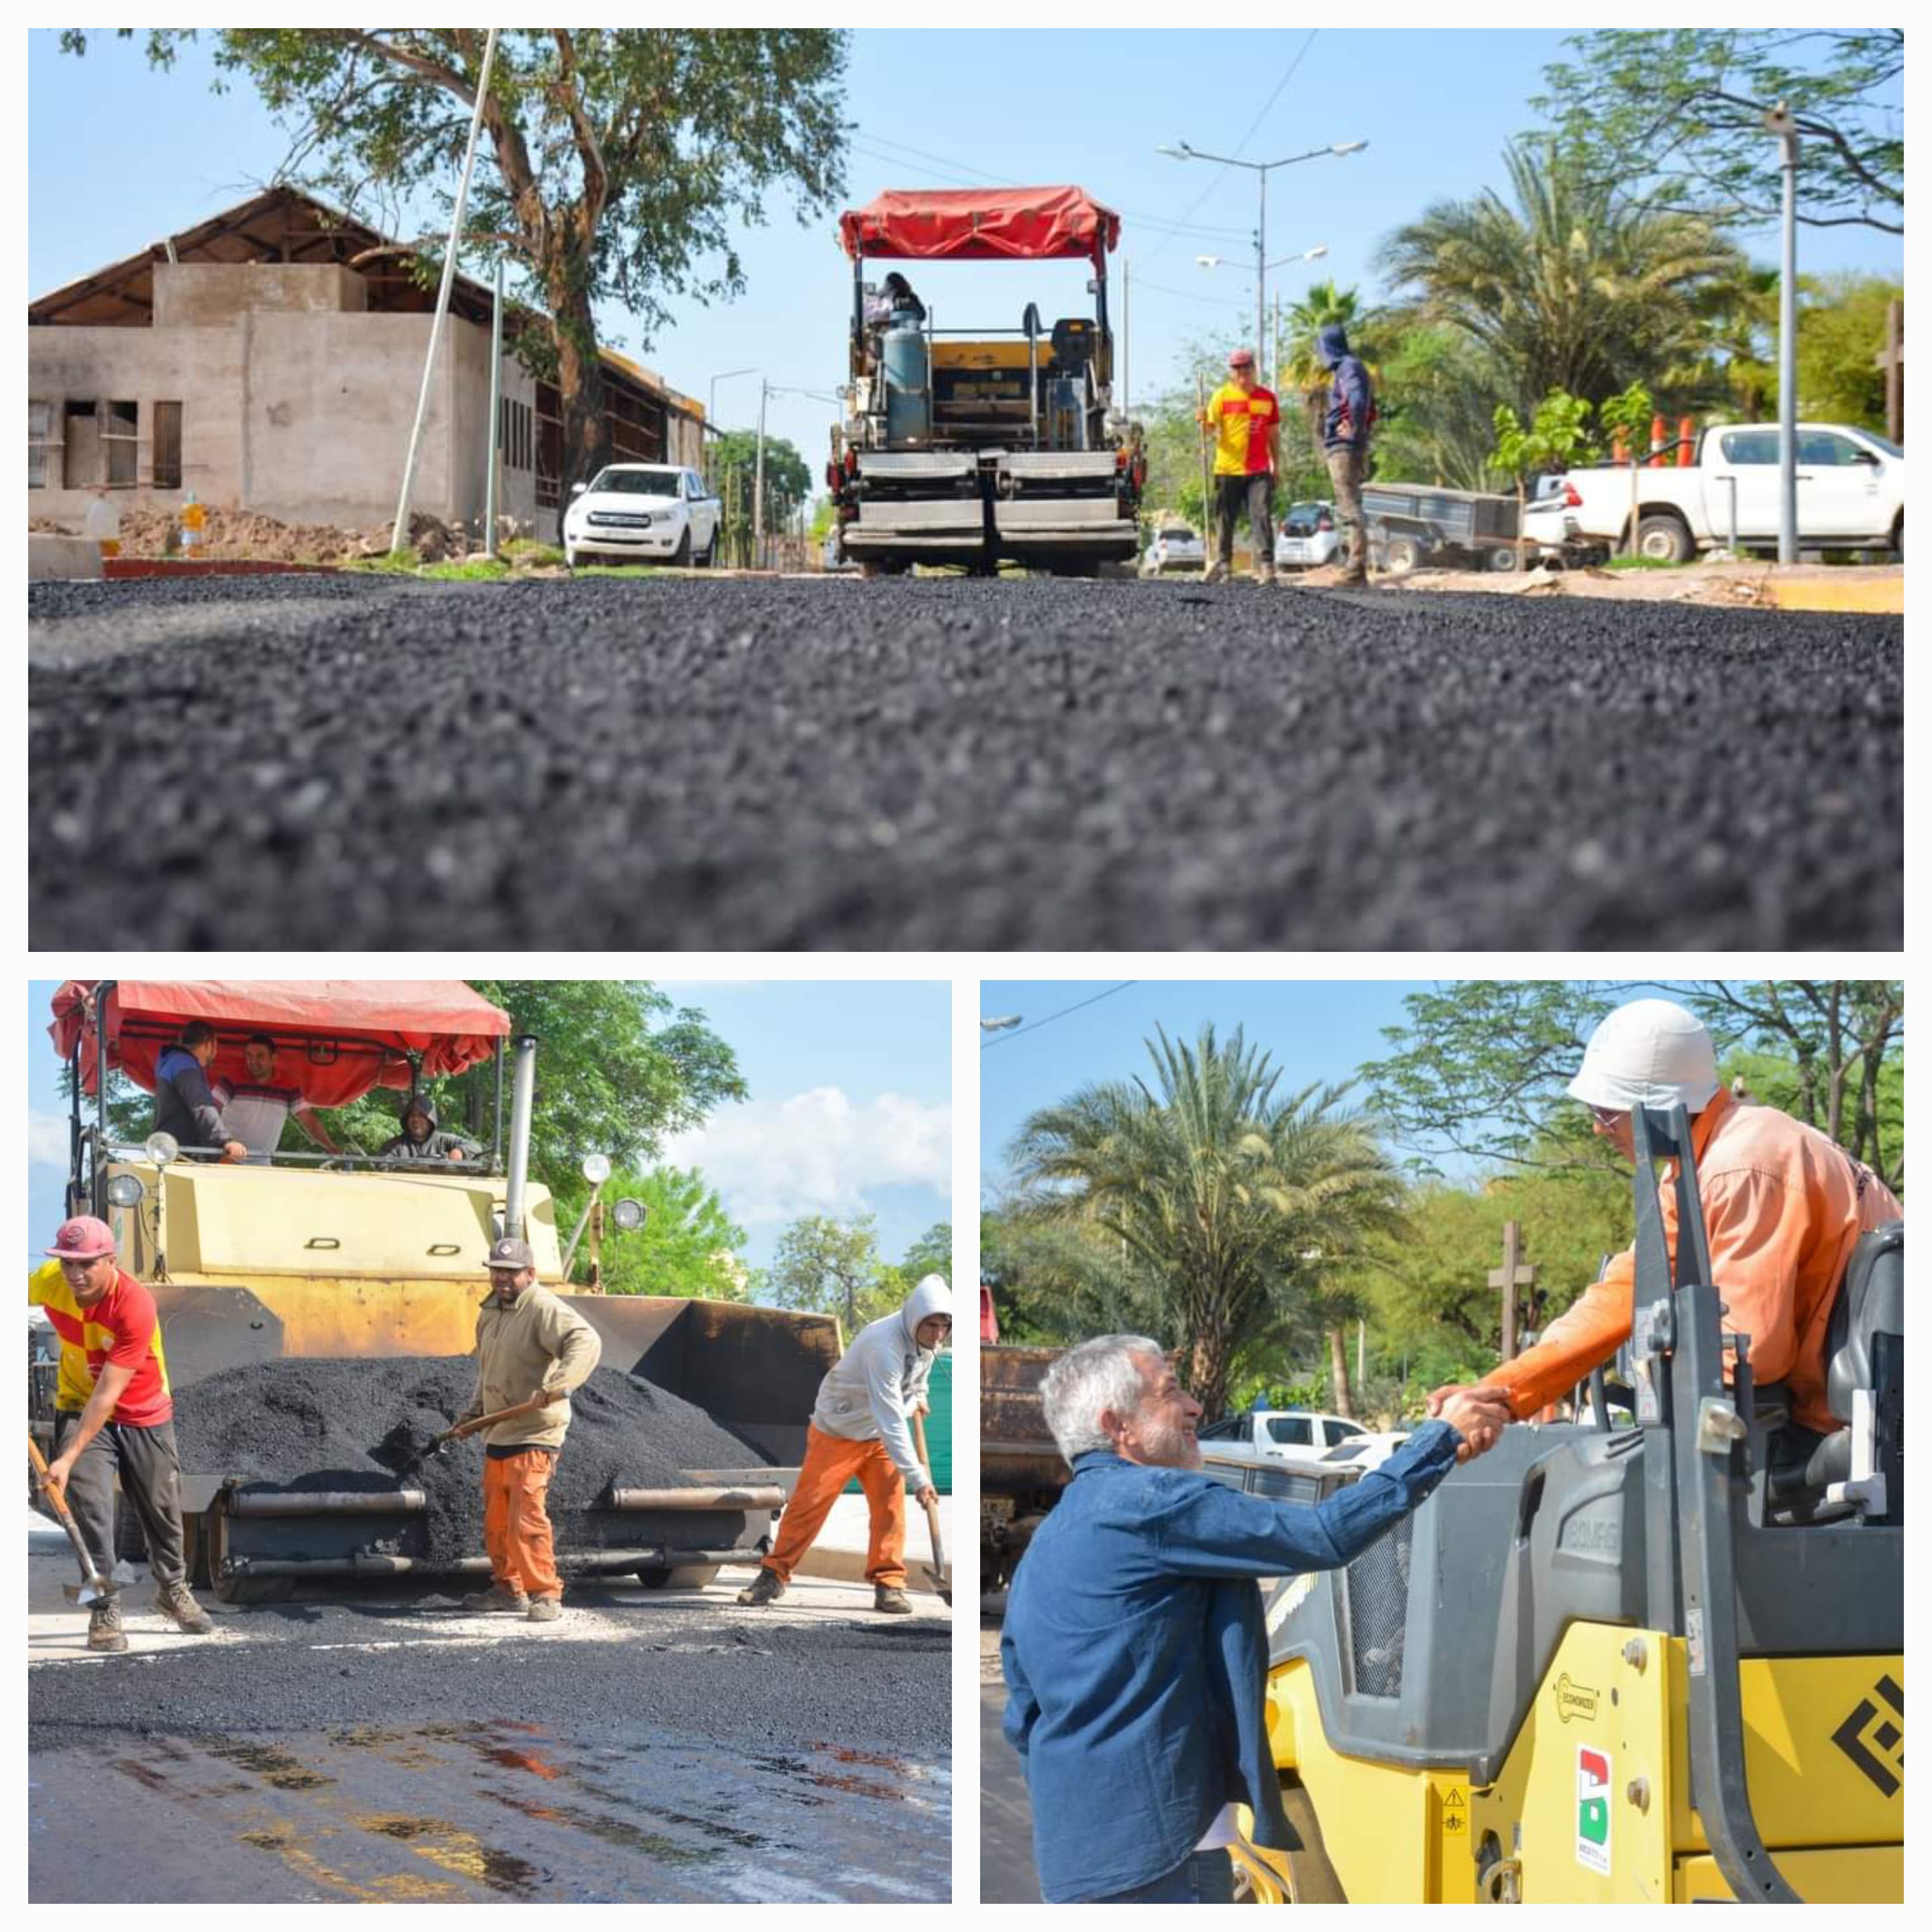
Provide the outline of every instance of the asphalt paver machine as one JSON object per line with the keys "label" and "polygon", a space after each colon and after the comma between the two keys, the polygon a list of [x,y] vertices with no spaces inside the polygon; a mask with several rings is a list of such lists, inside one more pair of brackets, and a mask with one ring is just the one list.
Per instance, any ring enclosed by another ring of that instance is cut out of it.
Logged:
{"label": "asphalt paver machine", "polygon": [[[991,190],[886,192],[841,218],[841,240],[854,266],[847,411],[834,430],[827,481],[836,505],[842,552],[872,574],[902,572],[914,564],[957,565],[989,573],[1004,560],[1074,576],[1096,574],[1102,563],[1134,560],[1145,464],[1140,431],[1114,409],[1114,342],[1107,305],[1106,256],[1119,242],[1120,218],[1074,186]],[[868,265],[883,260],[1042,261],[1069,258],[1090,262],[1094,314],[1046,320],[1029,301],[1015,328],[940,328],[922,303],[900,304],[866,280]]]}
{"label": "asphalt paver machine", "polygon": [[[836,1321],[736,1304],[578,1292],[571,1283],[551,1192],[528,1173],[537,1040],[514,1036],[510,1017],[461,982],[67,982],[56,995],[51,1034],[71,1071],[68,1212],[97,1214],[115,1229],[122,1266],[153,1288],[175,1389],[216,1372],[293,1357],[358,1359],[460,1356],[472,1352],[490,1244],[507,1231],[531,1244],[539,1277],[599,1333],[604,1362],[693,1402],[771,1461],[689,1472],[682,1492],[615,1486],[560,1559],[565,1568],[688,1588],[708,1581],[721,1561],[755,1559],[795,1481],[818,1384],[841,1352]],[[214,1026],[218,1046],[209,1076],[246,1078],[242,1051],[250,1034],[267,1033],[276,1044],[278,1073],[316,1106],[339,1107],[380,1087],[407,1095],[430,1081],[495,1064],[481,1159],[385,1163],[379,1156],[286,1154],[231,1166],[178,1148],[166,1135],[127,1145],[110,1123],[106,1096],[115,1073],[152,1091],[160,1053],[196,1019]],[[248,1470],[183,1469],[183,1509],[196,1578],[226,1597],[278,1580],[391,1576],[424,1567],[425,1497],[418,1488],[262,1493]],[[609,1163],[592,1155],[584,1172],[599,1187]],[[479,1550],[458,1569],[488,1569]],[[29,1386],[44,1406],[46,1376]]]}
{"label": "asphalt paver machine", "polygon": [[[1681,1108],[1635,1116],[1636,1234],[1630,1372],[1634,1426],[1614,1426],[1599,1372],[1578,1422],[1510,1427],[1490,1454],[1454,1472],[1424,1506],[1343,1570],[1281,1580],[1270,1593],[1269,1725],[1298,1848],[1284,1857],[1243,1846],[1236,1856],[1256,1901],[1596,1903],[1903,1900],[1903,1222],[1862,1237],[1828,1318],[1828,1400],[1841,1426],[1823,1439],[1789,1428],[1782,1388],[1754,1384],[1748,1337],[1725,1328],[1697,1192],[1689,1122]],[[1654,1175],[1657,1160],[1672,1162],[1680,1239],[1670,1254]]]}

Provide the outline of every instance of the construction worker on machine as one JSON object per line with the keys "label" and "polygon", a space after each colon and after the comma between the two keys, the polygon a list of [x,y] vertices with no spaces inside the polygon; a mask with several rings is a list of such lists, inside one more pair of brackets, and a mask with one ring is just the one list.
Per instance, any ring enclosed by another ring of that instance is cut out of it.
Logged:
{"label": "construction worker on machine", "polygon": [[399,1123],[403,1131],[384,1144],[379,1151],[379,1159],[409,1160],[460,1160],[476,1159],[482,1150],[476,1142],[440,1129],[433,1102],[427,1095],[418,1093],[409,1095],[399,1108]]}
{"label": "construction worker on machine", "polygon": [[463,1600],[470,1610],[524,1615],[532,1622],[556,1621],[561,1615],[562,1588],[547,1507],[547,1493],[571,1421],[570,1395],[597,1366],[602,1345],[594,1328],[556,1295],[536,1285],[534,1252],[520,1238],[505,1237],[494,1242],[487,1258],[491,1287],[477,1321],[478,1376],[471,1402],[458,1421],[500,1414],[484,1433],[484,1540],[494,1575],[491,1587]]}
{"label": "construction worker on machine", "polygon": [[[1592,1037],[1568,1093],[1592,1108],[1597,1132],[1633,1157],[1632,1111],[1682,1104],[1692,1120],[1692,1143],[1715,1284],[1725,1304],[1724,1329],[1748,1335],[1754,1385],[1786,1384],[1792,1427],[1821,1438],[1840,1426],[1827,1399],[1825,1349],[1833,1300],[1860,1234],[1904,1218],[1900,1204],[1877,1175],[1822,1132],[1770,1106],[1739,1101],[1720,1086],[1710,1034],[1694,1015],[1673,1002],[1657,998],[1634,1000],[1606,1016]],[[1598,1280],[1527,1350],[1482,1378],[1478,1387],[1504,1390],[1514,1419],[1533,1416],[1612,1358],[1630,1334],[1634,1249],[1614,1256]],[[1666,1176],[1659,1193],[1666,1236],[1676,1252],[1676,1192]],[[1429,1396],[1431,1415],[1463,1390],[1451,1384]]]}
{"label": "construction worker on machine", "polygon": [[[188,1586],[173,1409],[155,1303],[149,1288],[119,1268],[112,1231],[98,1218],[81,1215],[62,1223],[46,1262],[29,1276],[29,1304],[43,1307],[60,1341],[54,1440],[47,1480],[64,1495],[100,1573],[111,1575],[116,1557],[116,1484],[139,1517],[157,1590],[155,1606],[184,1632],[206,1635],[214,1628]],[[110,1594],[92,1604],[86,1647],[95,1652],[125,1652],[118,1594]]]}
{"label": "construction worker on machine", "polygon": [[924,1276],[899,1310],[863,1328],[821,1383],[808,1433],[806,1454],[793,1496],[780,1519],[778,1538],[753,1583],[738,1594],[740,1605],[766,1606],[781,1597],[848,1480],[856,1477],[867,1499],[871,1522],[866,1576],[874,1586],[874,1610],[886,1614],[910,1614],[913,1606],[904,1591],[905,1498],[922,1504],[934,1486],[910,1439],[910,1418],[927,1413],[927,1390],[933,1364],[951,1328],[950,1287],[940,1275]]}

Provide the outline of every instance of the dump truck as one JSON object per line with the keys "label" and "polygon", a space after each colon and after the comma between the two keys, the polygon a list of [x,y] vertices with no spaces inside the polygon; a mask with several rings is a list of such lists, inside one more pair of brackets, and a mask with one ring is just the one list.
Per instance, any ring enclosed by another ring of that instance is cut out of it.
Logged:
{"label": "dump truck", "polygon": [[1046,1426],[1040,1393],[1041,1380],[1063,1351],[1057,1348],[982,1345],[980,1352],[980,1503],[982,1588],[988,1593],[1005,1589],[1035,1532],[1072,1476]]}
{"label": "dump truck", "polygon": [[[1075,186],[994,190],[887,192],[840,217],[841,241],[854,267],[846,411],[833,431],[826,480],[836,506],[839,551],[871,575],[904,572],[916,564],[952,564],[990,574],[1005,560],[1069,575],[1094,575],[1105,562],[1130,562],[1138,556],[1139,505],[1147,469],[1141,431],[1114,407],[1114,340],[1107,307],[1106,256],[1119,243],[1120,218]],[[866,282],[867,264],[883,260],[1041,261],[1087,260],[1094,312],[1045,321],[1036,302],[1026,302],[1016,327],[938,328],[934,310],[915,300],[900,303]]]}
{"label": "dump truck", "polygon": [[[1513,1903],[1903,1901],[1903,1222],[1862,1237],[1828,1316],[1828,1397],[1840,1428],[1821,1441],[1790,1431],[1784,1390],[1753,1382],[1748,1337],[1725,1328],[1696,1184],[1690,1120],[1681,1108],[1634,1114],[1636,1228],[1630,1366],[1634,1426],[1619,1426],[1596,1382],[1579,1422],[1511,1426],[1490,1454],[1454,1472],[1423,1506],[1343,1570],[1280,1579],[1269,1588],[1268,1722],[1297,1850],[1236,1849],[1244,1887],[1257,1902]],[[1670,1252],[1653,1170],[1668,1160],[1680,1236]],[[1338,1467],[1304,1498],[1358,1473]]]}
{"label": "dump truck", "polygon": [[[608,1160],[593,1154],[584,1166],[596,1190],[569,1243],[560,1240],[553,1196],[528,1171],[538,1042],[460,982],[67,982],[55,997],[52,1035],[71,1072],[68,1212],[97,1214],[114,1228],[122,1266],[153,1288],[175,1390],[215,1372],[290,1358],[455,1357],[472,1352],[489,1244],[507,1232],[530,1243],[541,1280],[597,1330],[604,1361],[698,1406],[772,1461],[688,1472],[676,1490],[614,1484],[558,1556],[566,1573],[634,1575],[648,1586],[700,1587],[724,1562],[755,1562],[794,1483],[818,1383],[842,1352],[836,1320],[733,1304],[579,1292],[568,1280],[569,1249],[580,1236],[596,1241]],[[232,1166],[196,1157],[164,1134],[129,1145],[110,1126],[106,1096],[115,1073],[152,1090],[158,1055],[195,1018],[215,1027],[218,1051],[209,1073],[243,1077],[243,1042],[265,1031],[312,1106],[340,1106],[378,1087],[412,1094],[424,1081],[494,1062],[490,1145],[481,1160],[384,1165],[378,1156],[290,1154]],[[184,1468],[183,1510],[194,1580],[231,1600],[295,1581],[392,1576],[422,1568],[428,1540],[422,1490],[265,1492],[246,1469]],[[478,1550],[454,1566],[480,1576],[490,1567]]]}

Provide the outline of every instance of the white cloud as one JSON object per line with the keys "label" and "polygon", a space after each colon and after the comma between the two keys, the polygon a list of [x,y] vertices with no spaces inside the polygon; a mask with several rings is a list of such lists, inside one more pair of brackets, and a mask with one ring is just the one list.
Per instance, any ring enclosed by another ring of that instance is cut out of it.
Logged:
{"label": "white cloud", "polygon": [[28,1122],[28,1149],[29,1165],[55,1167],[64,1173],[70,1163],[70,1124],[66,1116],[29,1111]]}
{"label": "white cloud", "polygon": [[786,1222],[807,1214],[849,1215],[865,1210],[865,1190],[892,1184],[923,1184],[946,1196],[951,1183],[950,1107],[888,1093],[856,1106],[839,1088],[825,1086],[777,1100],[752,1100],[723,1110],[698,1131],[678,1136],[665,1147],[663,1158],[673,1165],[700,1167],[722,1194],[733,1216],[748,1228]]}

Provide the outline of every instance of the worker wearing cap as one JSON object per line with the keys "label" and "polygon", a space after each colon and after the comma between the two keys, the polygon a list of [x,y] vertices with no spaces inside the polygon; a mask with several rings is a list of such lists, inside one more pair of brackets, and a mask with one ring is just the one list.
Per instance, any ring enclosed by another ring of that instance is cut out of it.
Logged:
{"label": "worker wearing cap", "polygon": [[952,1328],[950,1287],[942,1276],[925,1276],[898,1310],[864,1327],[822,1382],[808,1430],[806,1456],[790,1499],[780,1518],[778,1538],[752,1584],[738,1594],[740,1604],[764,1606],[781,1597],[848,1481],[856,1478],[868,1503],[869,1532],[866,1576],[874,1586],[874,1610],[885,1614],[910,1614],[914,1608],[904,1591],[905,1497],[921,1503],[938,1492],[911,1441],[910,1418],[925,1414],[932,1367]]}
{"label": "worker wearing cap", "polygon": [[1254,350],[1234,350],[1227,360],[1227,380],[1210,397],[1201,424],[1214,431],[1214,516],[1217,530],[1214,561],[1208,568],[1208,582],[1217,584],[1234,566],[1234,525],[1244,509],[1254,536],[1254,573],[1263,584],[1275,582],[1274,476],[1281,468],[1281,407],[1272,388],[1262,388],[1254,378]]}
{"label": "worker wearing cap", "polygon": [[477,1325],[478,1377],[472,1400],[460,1422],[546,1398],[538,1407],[492,1424],[484,1434],[484,1539],[494,1580],[489,1590],[464,1598],[472,1610],[523,1614],[532,1622],[554,1621],[560,1616],[562,1591],[547,1505],[548,1492],[571,1420],[569,1394],[586,1381],[598,1364],[602,1344],[595,1330],[555,1294],[536,1285],[534,1253],[524,1240],[508,1236],[495,1241],[487,1258],[491,1290],[479,1311]]}
{"label": "worker wearing cap", "polygon": [[[1691,1142],[1715,1285],[1726,1306],[1724,1330],[1748,1334],[1754,1384],[1785,1383],[1794,1424],[1822,1436],[1838,1430],[1826,1390],[1826,1332],[1833,1301],[1860,1234],[1904,1217],[1900,1203],[1878,1176],[1821,1132],[1772,1107],[1739,1101],[1720,1086],[1711,1036],[1692,1013],[1665,999],[1642,999],[1611,1012],[1594,1031],[1568,1092],[1592,1109],[1597,1132],[1634,1159],[1633,1111],[1682,1104],[1691,1120]],[[1527,1350],[1484,1378],[1481,1386],[1504,1389],[1516,1420],[1533,1415],[1612,1358],[1631,1330],[1634,1249],[1613,1257],[1600,1278]],[[1658,1194],[1664,1230],[1674,1260],[1677,1229],[1674,1168],[1666,1168]],[[1450,1384],[1428,1398],[1432,1414],[1457,1390]]]}
{"label": "worker wearing cap", "polygon": [[1209,581],[1225,580],[1232,568],[1235,524],[1245,508],[1252,533],[1258,581],[1272,583],[1274,578],[1272,484],[1280,466],[1280,410],[1275,394],[1257,384],[1252,351],[1244,347],[1234,350],[1228,357],[1228,380],[1211,395],[1200,421],[1215,434],[1214,513],[1217,525],[1217,553],[1206,574]]}
{"label": "worker wearing cap", "polygon": [[[116,1481],[136,1511],[145,1538],[158,1609],[184,1632],[206,1634],[214,1626],[188,1588],[173,1411],[155,1302],[149,1289],[118,1268],[112,1232],[98,1218],[82,1216],[62,1223],[46,1262],[29,1276],[29,1303],[44,1310],[60,1343],[51,1481],[64,1492],[97,1568],[108,1575],[115,1564]],[[87,1642],[90,1651],[124,1652],[118,1595],[112,1595],[92,1605]]]}

